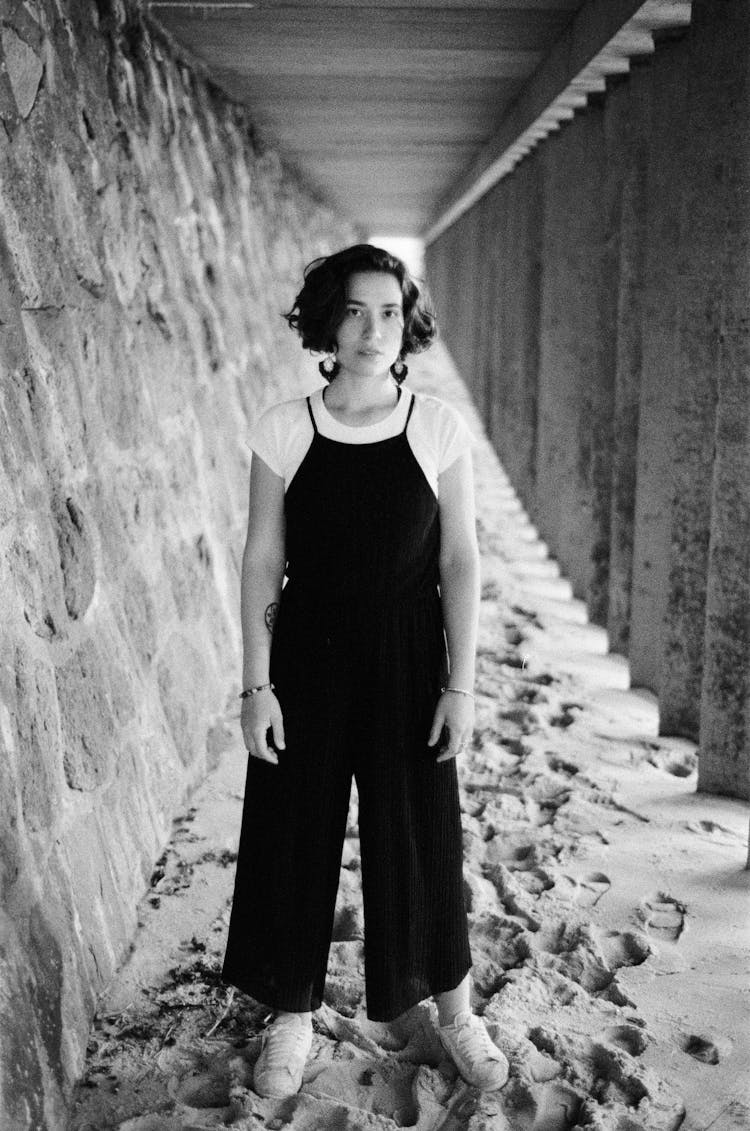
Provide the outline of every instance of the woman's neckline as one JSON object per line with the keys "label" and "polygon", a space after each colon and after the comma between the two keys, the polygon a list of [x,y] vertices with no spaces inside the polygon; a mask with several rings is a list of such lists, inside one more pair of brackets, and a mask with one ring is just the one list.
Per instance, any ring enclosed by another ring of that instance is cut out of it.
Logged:
{"label": "woman's neckline", "polygon": [[398,393],[396,403],[390,411],[382,418],[374,422],[359,425],[344,423],[329,410],[325,403],[324,395],[327,385],[319,389],[317,403],[322,414],[330,426],[335,430],[342,430],[359,433],[370,431],[374,432],[382,429],[392,422],[403,409],[409,398],[402,395],[404,391],[401,385],[396,388]]}

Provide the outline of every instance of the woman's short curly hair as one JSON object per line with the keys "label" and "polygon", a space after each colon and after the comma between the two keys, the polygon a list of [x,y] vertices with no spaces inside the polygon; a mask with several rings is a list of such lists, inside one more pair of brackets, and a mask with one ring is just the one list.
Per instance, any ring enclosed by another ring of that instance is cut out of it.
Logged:
{"label": "woman's short curly hair", "polygon": [[344,317],[347,297],[346,286],[350,275],[360,272],[380,272],[392,274],[398,281],[402,292],[404,324],[401,354],[415,353],[428,349],[437,333],[436,321],[425,291],[421,291],[401,259],[382,249],[369,244],[358,244],[313,261],[305,268],[303,285],[294,302],[292,309],[284,316],[291,327],[299,333],[304,347],[316,352],[331,352],[336,346],[336,332]]}

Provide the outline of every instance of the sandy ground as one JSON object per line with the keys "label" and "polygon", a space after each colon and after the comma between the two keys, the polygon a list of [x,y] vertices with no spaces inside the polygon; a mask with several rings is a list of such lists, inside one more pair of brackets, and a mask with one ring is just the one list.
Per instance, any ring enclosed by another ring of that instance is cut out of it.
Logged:
{"label": "sandy ground", "polygon": [[220,767],[194,796],[156,867],[140,911],[141,926],[130,958],[102,1001],[70,1126],[72,1130],[189,1131],[216,1127],[338,1131],[411,1127],[424,1131],[563,1131],[576,1127],[622,1131],[718,1131],[750,1127],[748,872],[744,870],[747,809],[739,802],[696,794],[696,749],[686,741],[658,737],[654,697],[630,688],[626,661],[607,652],[606,634],[588,621],[517,501],[445,356],[437,350],[413,367],[410,384],[448,398],[462,408],[478,439],[475,458],[484,581],[477,671],[478,717],[473,749],[461,760],[466,890],[471,922],[476,1008],[511,1061],[511,1079],[501,1092],[483,1096],[463,1083],[442,1055],[434,1033],[434,1006],[425,1002],[390,1026],[367,1022],[362,995],[362,924],[355,796],[345,845],[326,1003],[315,1016],[315,1038],[301,1093],[284,1101],[262,1100],[251,1089],[265,1009],[219,981],[239,828],[245,761],[235,705],[211,738],[225,750]]}

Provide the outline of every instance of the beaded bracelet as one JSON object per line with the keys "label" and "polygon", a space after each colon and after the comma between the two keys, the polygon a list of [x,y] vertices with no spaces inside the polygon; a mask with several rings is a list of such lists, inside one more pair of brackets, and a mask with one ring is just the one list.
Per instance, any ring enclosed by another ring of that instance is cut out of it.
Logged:
{"label": "beaded bracelet", "polygon": [[275,690],[275,685],[270,682],[264,684],[258,685],[244,690],[240,693],[239,698],[242,699],[252,696],[266,689]]}
{"label": "beaded bracelet", "polygon": [[471,692],[460,688],[450,687],[441,687],[441,693],[451,692],[463,695],[472,699],[475,699],[475,695]]}

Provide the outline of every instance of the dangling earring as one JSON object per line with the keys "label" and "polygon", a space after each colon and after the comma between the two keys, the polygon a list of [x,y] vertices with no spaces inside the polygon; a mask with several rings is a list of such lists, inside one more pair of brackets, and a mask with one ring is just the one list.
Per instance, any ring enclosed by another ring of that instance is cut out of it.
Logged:
{"label": "dangling earring", "polygon": [[389,369],[396,381],[400,384],[404,381],[408,373],[408,368],[400,356],[399,356]]}
{"label": "dangling earring", "polygon": [[318,367],[321,374],[326,380],[330,381],[336,376],[340,369],[340,363],[337,361],[335,351],[331,351],[319,364]]}

